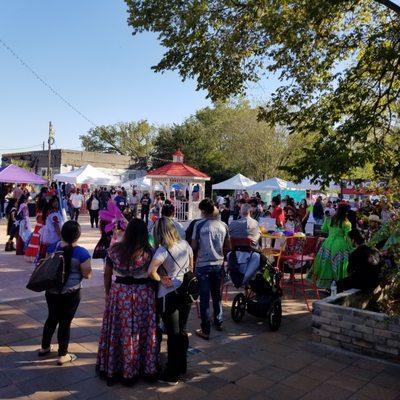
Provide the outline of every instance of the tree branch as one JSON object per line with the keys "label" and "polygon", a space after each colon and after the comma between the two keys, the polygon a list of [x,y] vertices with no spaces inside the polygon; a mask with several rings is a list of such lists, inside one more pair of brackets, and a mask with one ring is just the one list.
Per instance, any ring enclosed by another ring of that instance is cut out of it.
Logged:
{"label": "tree branch", "polygon": [[399,5],[392,1],[388,0],[375,0],[375,1],[388,8],[396,13],[400,15],[400,5]]}

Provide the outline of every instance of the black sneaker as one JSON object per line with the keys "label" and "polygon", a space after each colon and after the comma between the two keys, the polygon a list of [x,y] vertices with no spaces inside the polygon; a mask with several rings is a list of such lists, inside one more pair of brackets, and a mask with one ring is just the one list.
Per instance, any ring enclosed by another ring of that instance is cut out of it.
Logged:
{"label": "black sneaker", "polygon": [[175,386],[178,385],[179,381],[177,377],[174,377],[168,374],[163,374],[159,376],[158,381],[164,383],[165,383],[171,386]]}
{"label": "black sneaker", "polygon": [[219,332],[223,331],[223,327],[222,324],[215,324],[215,327],[216,331],[220,331]]}
{"label": "black sneaker", "polygon": [[210,335],[205,333],[201,330],[203,329],[199,329],[195,331],[196,335],[200,337],[205,340],[209,340]]}

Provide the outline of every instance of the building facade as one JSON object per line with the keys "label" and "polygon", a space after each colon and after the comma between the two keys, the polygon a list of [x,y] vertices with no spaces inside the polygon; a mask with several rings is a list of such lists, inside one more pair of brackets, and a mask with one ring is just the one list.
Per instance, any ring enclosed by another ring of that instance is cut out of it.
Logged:
{"label": "building facade", "polygon": [[[129,180],[136,179],[146,175],[146,171],[141,169],[136,169],[132,157],[116,154],[91,152],[62,149],[55,149],[51,151],[51,165],[52,175],[60,173],[65,173],[85,165],[89,164],[121,179],[122,182]],[[46,176],[48,171],[48,150],[41,150],[39,151],[11,153],[2,155],[2,166],[11,164],[13,160],[22,161],[26,163],[31,171],[42,176]]]}

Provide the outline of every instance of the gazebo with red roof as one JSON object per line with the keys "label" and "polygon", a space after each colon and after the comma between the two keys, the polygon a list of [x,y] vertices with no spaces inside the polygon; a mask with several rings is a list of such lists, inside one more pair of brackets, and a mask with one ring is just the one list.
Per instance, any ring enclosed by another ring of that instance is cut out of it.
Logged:
{"label": "gazebo with red roof", "polygon": [[[181,220],[190,220],[199,217],[198,203],[204,198],[205,190],[205,182],[210,180],[209,176],[184,163],[184,154],[178,149],[173,155],[173,161],[159,168],[149,171],[147,175],[151,182],[150,189],[151,195],[154,195],[155,187],[158,184],[162,186],[168,200],[171,196],[171,193],[173,189],[173,185],[178,184],[185,187],[185,194],[187,188],[188,194],[188,198],[180,199],[175,199],[176,217]],[[198,187],[198,196],[194,200],[193,196],[195,187]]]}

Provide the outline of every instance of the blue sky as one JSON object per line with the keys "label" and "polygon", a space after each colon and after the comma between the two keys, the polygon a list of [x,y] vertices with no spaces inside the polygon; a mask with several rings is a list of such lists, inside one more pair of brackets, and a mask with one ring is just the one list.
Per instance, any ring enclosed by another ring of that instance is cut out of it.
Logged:
{"label": "blue sky", "polygon": [[[40,0],[17,0],[9,1],[1,0],[0,5],[0,38],[5,42],[44,79],[81,112],[97,124],[110,124],[123,121],[146,119],[155,124],[179,123],[199,108],[210,105],[205,92],[196,92],[194,82],[183,82],[177,73],[154,74],[150,69],[160,58],[163,52],[154,35],[144,33],[133,37],[127,23],[126,5],[122,0],[78,0],[68,1]],[[53,122],[56,132],[56,147],[80,149],[78,136],[90,129],[91,125],[56,97],[8,52],[0,44],[0,154],[10,149],[35,146],[46,140],[49,120]],[[266,98],[271,89],[271,85],[253,85],[250,91],[250,98],[259,101]]]}

